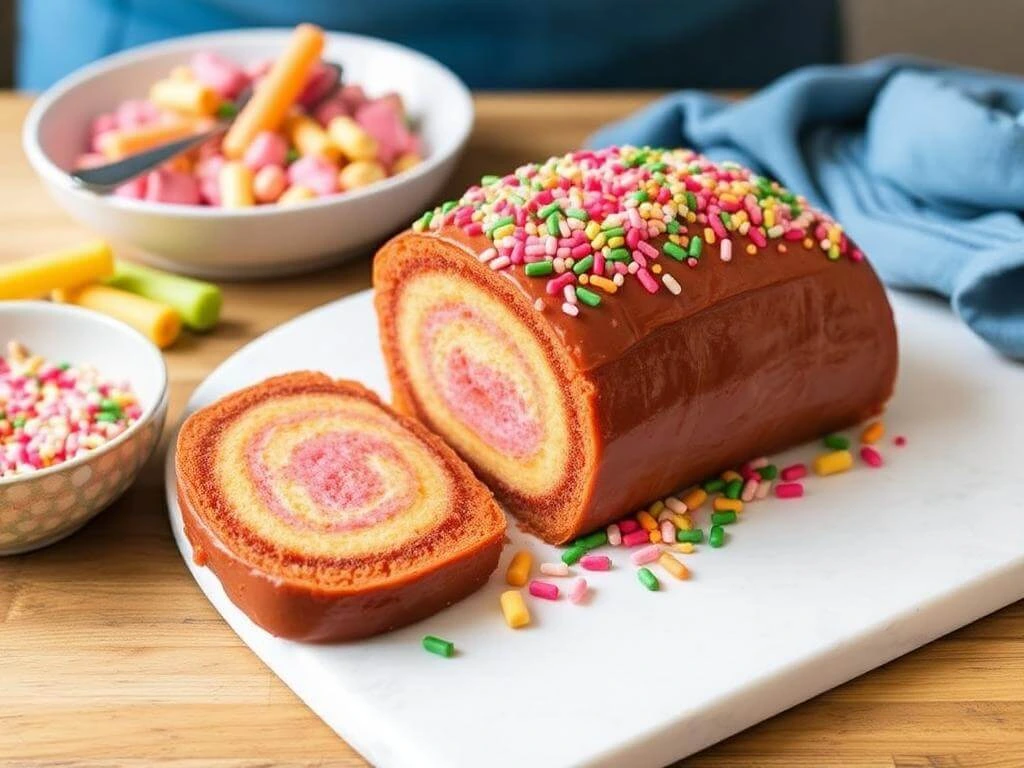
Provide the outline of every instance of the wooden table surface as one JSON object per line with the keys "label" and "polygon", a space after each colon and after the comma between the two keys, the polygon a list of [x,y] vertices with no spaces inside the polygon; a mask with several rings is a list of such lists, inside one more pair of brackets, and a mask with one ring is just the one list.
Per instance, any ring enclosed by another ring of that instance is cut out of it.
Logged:
{"label": "wooden table surface", "polygon": [[[133,488],[83,530],[59,544],[33,554],[0,559],[0,764],[31,766],[187,766],[191,768],[247,768],[251,766],[362,766],[366,763],[314,715],[238,640],[202,595],[183,564],[170,534],[161,481],[166,439]],[[1019,768],[1024,765],[1024,605],[1023,601],[744,732],[681,763],[691,767],[858,768],[862,766]],[[651,94],[479,95],[477,128],[449,192],[454,193],[475,178],[578,146],[590,130],[649,101]],[[224,358],[254,337],[310,308],[370,286],[369,259],[312,275],[269,282],[225,285],[224,321],[212,335],[184,338],[166,354],[171,376],[170,426],[176,423],[190,392]],[[20,152],[20,128],[29,100],[15,95],[0,95],[0,261],[80,241],[87,233],[50,202]]]}

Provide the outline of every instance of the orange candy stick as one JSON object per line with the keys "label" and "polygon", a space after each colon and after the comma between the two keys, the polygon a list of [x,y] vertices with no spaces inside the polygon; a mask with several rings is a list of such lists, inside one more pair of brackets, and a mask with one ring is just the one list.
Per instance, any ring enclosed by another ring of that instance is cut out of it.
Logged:
{"label": "orange candy stick", "polygon": [[236,118],[223,141],[223,150],[226,156],[232,159],[240,159],[255,136],[263,130],[278,130],[303,88],[309,73],[321,55],[324,42],[323,30],[312,24],[300,24],[295,29],[285,50],[275,62],[267,75],[259,84],[252,97]]}
{"label": "orange candy stick", "polygon": [[125,131],[117,130],[103,134],[99,140],[99,149],[109,160],[114,160],[143,151],[159,144],[183,138],[204,129],[209,125],[208,121],[197,121],[182,118],[160,122]]}

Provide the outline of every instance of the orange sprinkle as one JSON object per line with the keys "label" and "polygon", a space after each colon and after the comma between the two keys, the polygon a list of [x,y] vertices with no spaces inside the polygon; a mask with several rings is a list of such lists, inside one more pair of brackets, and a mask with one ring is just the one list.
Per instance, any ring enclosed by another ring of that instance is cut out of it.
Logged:
{"label": "orange sprinkle", "polygon": [[589,278],[590,285],[595,286],[610,294],[615,294],[619,287],[611,280],[605,277],[597,275],[591,275]]}
{"label": "orange sprinkle", "polygon": [[885,432],[884,423],[881,421],[875,421],[868,425],[862,432],[860,436],[860,442],[867,444],[873,444],[877,442],[883,437]]}
{"label": "orange sprinkle", "polygon": [[700,507],[707,499],[707,494],[703,489],[695,488],[686,493],[681,499],[686,506],[688,510],[694,510]]}
{"label": "orange sprinkle", "polygon": [[729,499],[725,497],[716,497],[713,503],[713,509],[720,512],[727,511],[742,512],[743,508],[743,501],[736,499]]}
{"label": "orange sprinkle", "polygon": [[746,247],[746,252],[751,255],[755,255],[757,253],[757,249],[755,245],[749,243]]}

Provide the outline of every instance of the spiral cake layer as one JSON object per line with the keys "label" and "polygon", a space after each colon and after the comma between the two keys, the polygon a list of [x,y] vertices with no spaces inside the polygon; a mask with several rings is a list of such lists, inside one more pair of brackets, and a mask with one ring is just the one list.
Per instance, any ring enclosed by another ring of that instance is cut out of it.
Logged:
{"label": "spiral cake layer", "polygon": [[333,381],[321,374],[297,373],[275,378],[235,393],[189,417],[180,432],[177,455],[177,474],[186,530],[199,561],[216,571],[230,597],[263,627],[278,635],[310,640],[350,639],[386,630],[428,615],[479,587],[497,564],[505,520],[488,492],[449,448],[411,419],[395,415],[359,384]]}
{"label": "spiral cake layer", "polygon": [[848,425],[878,412],[892,392],[896,369],[896,340],[891,310],[876,274],[837,222],[776,183],[733,164],[717,165],[689,150],[613,149],[573,153],[492,177],[424,216],[378,251],[374,264],[375,302],[397,409],[419,418],[460,453],[525,525],[551,542],[563,542],[716,471]]}

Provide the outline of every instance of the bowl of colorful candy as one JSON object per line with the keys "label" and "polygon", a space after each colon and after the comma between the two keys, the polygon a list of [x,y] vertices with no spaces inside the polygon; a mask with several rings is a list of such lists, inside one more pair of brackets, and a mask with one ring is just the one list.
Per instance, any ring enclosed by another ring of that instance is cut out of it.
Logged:
{"label": "bowl of colorful candy", "polygon": [[0,301],[0,331],[5,337],[0,355],[0,555],[20,553],[48,545],[76,531],[127,489],[157,444],[166,415],[168,401],[167,374],[161,353],[145,337],[125,324],[94,312],[69,305],[32,301]]}
{"label": "bowl of colorful candy", "polygon": [[[175,271],[216,278],[254,278],[310,270],[362,251],[402,228],[435,203],[468,138],[474,120],[471,96],[462,81],[436,61],[402,46],[362,36],[323,32],[309,24],[294,29],[233,31],[192,36],[137,48],[103,59],[72,74],[41,95],[31,109],[23,129],[24,151],[51,194],[71,215],[107,237],[136,258]],[[69,173],[75,169],[121,160],[168,141],[201,136],[208,137],[183,154],[104,195],[83,187]]]}

